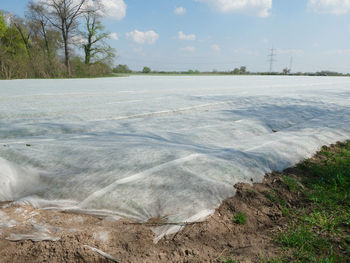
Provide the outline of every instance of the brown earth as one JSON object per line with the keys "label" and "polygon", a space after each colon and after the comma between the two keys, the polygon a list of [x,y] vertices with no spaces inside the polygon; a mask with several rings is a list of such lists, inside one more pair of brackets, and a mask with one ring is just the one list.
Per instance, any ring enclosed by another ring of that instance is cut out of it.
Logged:
{"label": "brown earth", "polygon": [[[287,201],[287,207],[299,206],[303,198],[297,193],[292,194],[283,182],[281,173],[273,173],[265,176],[263,183],[241,184],[236,185],[237,192],[235,196],[224,201],[214,214],[203,222],[187,225],[178,233],[164,237],[157,244],[153,243],[154,235],[150,228],[163,223],[156,220],[150,221],[146,224],[139,224],[126,220],[115,221],[88,215],[82,215],[43,210],[38,210],[28,206],[5,205],[0,211],[16,222],[16,226],[0,228],[0,262],[50,262],[54,263],[59,262],[224,262],[233,259],[239,262],[260,262],[265,258],[278,257],[281,253],[280,249],[272,240],[272,236],[281,231],[286,220],[282,215],[282,207],[271,199],[271,192],[276,197]],[[60,238],[56,241],[46,241],[36,242],[28,240],[11,241],[7,238],[17,239],[13,234],[30,234],[41,232],[50,237]],[[242,225],[234,223],[233,219],[238,212],[244,213],[247,217],[246,223]],[[294,177],[292,168],[283,173]],[[37,225],[43,226],[46,230],[39,229]]]}

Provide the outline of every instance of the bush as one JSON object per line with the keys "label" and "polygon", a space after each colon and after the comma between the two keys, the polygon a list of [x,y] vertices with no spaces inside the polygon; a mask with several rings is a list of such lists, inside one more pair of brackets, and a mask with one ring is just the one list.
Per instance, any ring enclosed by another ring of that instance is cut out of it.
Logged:
{"label": "bush", "polygon": [[125,65],[120,64],[114,68],[113,71],[115,73],[132,73],[132,69],[131,71],[127,65]]}
{"label": "bush", "polygon": [[149,74],[147,73],[151,73],[151,69],[148,67],[144,67],[142,71],[142,73]]}

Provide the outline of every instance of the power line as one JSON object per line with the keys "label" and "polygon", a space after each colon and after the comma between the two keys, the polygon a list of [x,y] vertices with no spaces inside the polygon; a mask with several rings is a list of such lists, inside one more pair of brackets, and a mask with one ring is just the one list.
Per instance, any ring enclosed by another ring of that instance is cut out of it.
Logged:
{"label": "power line", "polygon": [[275,50],[276,49],[272,48],[269,55],[268,55],[270,66],[270,73],[272,72],[273,68],[273,63],[276,62],[275,57],[276,55]]}

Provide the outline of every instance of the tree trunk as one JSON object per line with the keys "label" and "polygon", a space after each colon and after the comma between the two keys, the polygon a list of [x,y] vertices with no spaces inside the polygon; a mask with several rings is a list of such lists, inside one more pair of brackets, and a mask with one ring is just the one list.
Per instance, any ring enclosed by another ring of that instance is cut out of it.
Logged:
{"label": "tree trunk", "polygon": [[68,36],[65,35],[64,38],[64,43],[65,59],[65,64],[67,72],[67,77],[69,77],[69,79],[72,75],[71,73],[70,60],[70,56],[68,40]]}
{"label": "tree trunk", "polygon": [[84,46],[85,52],[85,64],[88,65],[90,64],[91,56],[91,46],[92,45],[88,44]]}
{"label": "tree trunk", "polygon": [[40,21],[42,33],[44,38],[46,51],[48,61],[47,70],[47,74],[49,74],[49,76],[54,77],[55,75],[53,64],[51,51],[49,43],[49,40],[46,31],[44,23],[41,21]]}

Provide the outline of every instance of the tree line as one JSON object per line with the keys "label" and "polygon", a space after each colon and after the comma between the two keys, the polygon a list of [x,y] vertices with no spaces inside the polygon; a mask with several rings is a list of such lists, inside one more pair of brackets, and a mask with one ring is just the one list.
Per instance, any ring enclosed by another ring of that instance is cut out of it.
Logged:
{"label": "tree line", "polygon": [[300,76],[350,76],[350,73],[343,73],[332,71],[326,70],[314,72],[294,72],[292,73],[290,69],[286,68],[283,69],[282,72],[252,72],[248,71],[246,66],[242,66],[232,69],[234,70],[223,71],[219,71],[215,69],[211,71],[206,71],[192,70],[192,69],[185,71],[167,71],[151,70],[151,68],[147,66],[143,67],[142,71],[134,71],[130,69],[126,64],[120,64],[113,68],[113,72],[117,74],[146,74],[153,73],[151,74],[178,75],[277,75]]}
{"label": "tree line", "polygon": [[0,11],[0,78],[4,79],[21,78],[48,78],[71,77],[83,77],[109,75],[112,71],[112,63],[115,56],[115,50],[108,45],[106,41],[109,35],[105,30],[101,22],[103,15],[103,5],[97,0],[93,1],[88,5],[86,0],[41,0],[37,1],[30,1],[27,7],[23,18],[12,14]]}

